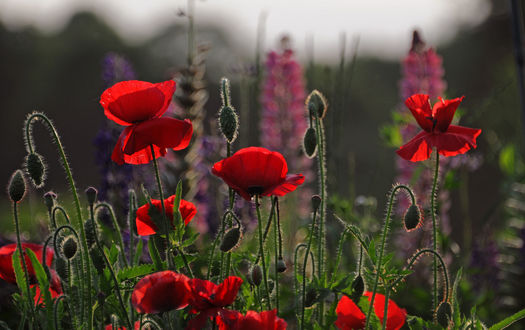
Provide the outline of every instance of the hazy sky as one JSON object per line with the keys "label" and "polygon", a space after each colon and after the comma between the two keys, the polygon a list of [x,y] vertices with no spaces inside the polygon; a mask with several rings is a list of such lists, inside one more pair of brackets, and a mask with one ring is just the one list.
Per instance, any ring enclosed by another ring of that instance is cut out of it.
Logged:
{"label": "hazy sky", "polygon": [[[460,27],[469,28],[481,23],[488,15],[490,6],[486,0],[323,0],[319,1],[297,0],[196,0],[195,5],[195,17],[197,25],[205,25],[224,29],[230,37],[234,46],[241,48],[247,53],[253,53],[258,18],[262,12],[266,13],[266,35],[265,48],[275,46],[280,35],[285,32],[291,35],[295,48],[304,53],[306,38],[314,39],[316,59],[336,59],[341,32],[345,32],[349,41],[358,36],[360,40],[359,52],[394,58],[406,52],[414,28],[419,28],[430,45],[438,45],[451,39]],[[49,32],[59,30],[74,12],[82,9],[94,11],[101,16],[128,41],[137,42],[149,37],[174,22],[185,19],[177,16],[177,12],[187,6],[187,0],[0,0],[0,18],[4,24],[13,29],[30,24]]]}

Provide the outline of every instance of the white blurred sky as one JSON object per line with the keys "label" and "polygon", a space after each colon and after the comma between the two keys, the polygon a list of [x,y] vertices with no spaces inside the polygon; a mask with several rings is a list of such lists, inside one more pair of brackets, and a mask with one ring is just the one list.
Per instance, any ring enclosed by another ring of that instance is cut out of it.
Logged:
{"label": "white blurred sky", "polygon": [[[267,14],[266,27],[265,49],[274,47],[282,34],[286,32],[292,37],[293,43],[299,54],[305,53],[306,38],[313,38],[316,59],[332,60],[337,59],[341,33],[345,31],[350,45],[353,38],[360,37],[359,53],[394,58],[406,52],[414,28],[421,29],[424,38],[429,44],[438,46],[452,39],[460,28],[471,28],[482,22],[490,12],[490,6],[486,0],[290,0],[196,0],[195,5],[196,26],[203,25],[224,29],[235,46],[243,50],[244,54],[253,54],[258,18],[262,11]],[[91,10],[100,15],[128,41],[139,42],[153,35],[174,22],[185,22],[185,18],[177,17],[177,11],[187,7],[187,0],[0,0],[0,19],[9,29],[15,29],[28,25],[33,25],[47,32],[57,31],[65,25],[72,14],[79,10]]]}

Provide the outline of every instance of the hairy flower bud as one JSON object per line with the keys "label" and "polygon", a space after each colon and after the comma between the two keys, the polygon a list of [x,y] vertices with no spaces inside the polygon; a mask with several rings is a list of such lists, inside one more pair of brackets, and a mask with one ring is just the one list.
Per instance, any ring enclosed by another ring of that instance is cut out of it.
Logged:
{"label": "hairy flower bud", "polygon": [[68,281],[69,271],[68,269],[66,260],[60,257],[57,257],[55,260],[55,265],[54,267],[57,273],[63,281],[67,282]]}
{"label": "hairy flower bud", "polygon": [[64,240],[64,241],[62,245],[62,252],[64,256],[68,259],[73,259],[77,251],[78,246],[76,241],[74,237],[70,236]]}
{"label": "hairy flower bud", "polygon": [[325,117],[327,108],[327,103],[325,97],[317,90],[313,90],[307,98],[306,100],[306,104],[309,112],[309,115],[313,118],[318,117],[321,119]]}
{"label": "hairy flower bud", "polygon": [[354,301],[359,301],[360,297],[364,294],[365,286],[363,278],[361,275],[358,275],[353,281],[351,286],[352,290],[352,295],[351,299]]}
{"label": "hairy flower bud", "polygon": [[306,130],[303,140],[303,147],[305,154],[308,158],[312,158],[315,156],[317,149],[317,141],[316,132],[314,128],[311,127]]}
{"label": "hairy flower bud", "polygon": [[84,229],[87,243],[88,247],[94,246],[96,238],[96,235],[98,235],[98,231],[93,219],[89,219],[84,222]]}
{"label": "hairy flower bud", "polygon": [[305,307],[311,307],[317,302],[319,295],[318,291],[315,288],[311,287],[307,289],[305,296],[305,303],[304,301]]}
{"label": "hairy flower bud", "polygon": [[23,199],[24,196],[26,191],[26,185],[23,173],[21,170],[16,170],[11,177],[10,180],[8,187],[8,194],[12,201],[16,203]]}
{"label": "hairy flower bud", "polygon": [[321,202],[321,197],[318,195],[313,195],[311,199],[312,211],[316,212],[320,206]]}
{"label": "hairy flower bud", "polygon": [[93,264],[98,273],[101,274],[105,268],[106,266],[103,255],[102,254],[98,248],[94,247],[89,250],[89,251]]}
{"label": "hairy flower bud", "polygon": [[93,187],[88,187],[85,191],[86,196],[89,204],[91,206],[96,202],[98,193],[97,189]]}
{"label": "hairy flower bud", "polygon": [[57,196],[54,192],[50,191],[48,192],[46,192],[43,197],[44,197],[44,202],[47,208],[49,213],[51,213],[56,201],[57,197]]}
{"label": "hairy flower bud", "polygon": [[239,227],[235,227],[231,229],[224,235],[224,236],[220,246],[220,250],[223,252],[227,252],[231,250],[237,245],[239,241],[241,236],[241,232]]}
{"label": "hairy flower bud", "polygon": [[280,258],[279,256],[277,263],[277,270],[280,274],[281,273],[285,272],[287,268],[286,264],[281,256]]}
{"label": "hairy flower bud", "polygon": [[233,107],[229,106],[223,106],[219,112],[219,126],[220,130],[224,136],[228,143],[232,143],[236,139],[239,125],[238,121],[238,117]]}
{"label": "hairy flower bud", "polygon": [[251,278],[252,282],[255,286],[259,286],[261,284],[263,275],[261,266],[260,266],[256,264],[256,265],[253,266],[251,272]]}
{"label": "hairy flower bud", "polygon": [[421,226],[421,213],[419,207],[415,204],[410,205],[410,206],[405,214],[404,219],[404,224],[406,231],[411,231]]}
{"label": "hairy flower bud", "polygon": [[436,318],[438,322],[441,326],[445,328],[448,327],[450,320],[452,317],[452,310],[451,306],[448,302],[444,301],[442,302],[441,302],[437,309],[436,314]]}
{"label": "hairy flower bud", "polygon": [[36,153],[30,153],[26,158],[26,170],[33,183],[35,187],[39,188],[43,185],[45,178],[45,166],[40,155]]}

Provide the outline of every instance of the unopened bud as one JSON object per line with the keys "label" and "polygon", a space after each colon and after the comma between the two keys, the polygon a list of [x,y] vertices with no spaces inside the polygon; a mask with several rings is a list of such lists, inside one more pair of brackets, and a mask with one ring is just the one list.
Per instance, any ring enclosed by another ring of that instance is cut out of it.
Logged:
{"label": "unopened bud", "polygon": [[57,196],[54,192],[50,191],[48,192],[46,192],[43,197],[44,197],[44,202],[47,208],[49,213],[51,213],[55,204],[57,197]]}
{"label": "unopened bud", "polygon": [[95,247],[92,247],[89,252],[94,266],[98,273],[101,274],[105,268],[106,266],[104,258],[99,249]]}
{"label": "unopened bud", "polygon": [[96,202],[98,193],[97,189],[93,187],[88,187],[85,191],[86,196],[89,204],[91,206]]}
{"label": "unopened bud", "polygon": [[67,259],[73,259],[77,251],[78,246],[77,245],[76,240],[71,236],[65,239],[62,245],[62,252]]}
{"label": "unopened bud", "polygon": [[258,265],[254,265],[252,268],[251,273],[251,278],[252,282],[255,286],[259,286],[261,284],[262,280],[262,276],[263,276],[262,272],[262,268]]}
{"label": "unopened bud", "polygon": [[315,90],[310,93],[306,100],[306,103],[309,113],[312,118],[319,117],[320,119],[324,118],[326,113],[327,107],[327,103],[325,97],[317,90]]}
{"label": "unopened bud", "polygon": [[35,187],[39,188],[43,185],[45,177],[45,166],[40,155],[36,153],[30,153],[26,158],[26,170],[33,183]]}
{"label": "unopened bud", "polygon": [[24,196],[26,191],[26,185],[23,173],[21,170],[16,170],[11,177],[10,180],[8,187],[8,194],[12,201],[16,203],[23,199]]}
{"label": "unopened bud", "polygon": [[359,274],[353,281],[351,286],[352,290],[352,300],[357,301],[359,301],[360,297],[363,295],[365,287],[363,277]]}
{"label": "unopened bud", "polygon": [[93,219],[89,219],[84,222],[84,228],[86,239],[86,240],[88,247],[94,246],[92,245],[95,244],[98,233],[96,225]]}
{"label": "unopened bud", "polygon": [[285,263],[282,257],[279,257],[277,263],[277,270],[280,274],[281,273],[285,272],[287,268]]}
{"label": "unopened bud", "polygon": [[305,154],[308,158],[312,158],[315,156],[317,149],[317,141],[316,132],[314,128],[311,127],[306,130],[303,140],[303,147]]}
{"label": "unopened bud", "polygon": [[410,206],[405,214],[404,219],[404,224],[406,231],[411,231],[417,228],[421,225],[421,213],[419,207],[415,204],[410,205]]}
{"label": "unopened bud", "polygon": [[63,281],[67,282],[68,281],[69,273],[68,266],[66,260],[60,257],[56,257],[58,258],[55,258],[55,267],[54,267],[57,273]]}
{"label": "unopened bud", "polygon": [[307,289],[305,296],[305,301],[304,303],[305,307],[311,307],[316,303],[319,296],[319,295],[316,289],[312,287],[311,287]]}
{"label": "unopened bud", "polygon": [[219,112],[219,127],[227,142],[232,143],[236,138],[239,124],[238,123],[238,117],[234,109],[230,106],[223,106]]}
{"label": "unopened bud", "polygon": [[241,236],[241,232],[239,227],[235,227],[231,229],[224,235],[224,236],[220,246],[220,250],[224,252],[227,252],[233,249],[238,243]]}
{"label": "unopened bud", "polygon": [[441,326],[445,328],[448,327],[450,320],[452,317],[452,310],[451,306],[448,302],[444,301],[442,302],[441,302],[437,309],[436,314],[436,318],[438,322]]}
{"label": "unopened bud", "polygon": [[321,202],[322,201],[320,196],[318,195],[313,195],[311,199],[311,203],[313,212],[316,212],[320,206]]}

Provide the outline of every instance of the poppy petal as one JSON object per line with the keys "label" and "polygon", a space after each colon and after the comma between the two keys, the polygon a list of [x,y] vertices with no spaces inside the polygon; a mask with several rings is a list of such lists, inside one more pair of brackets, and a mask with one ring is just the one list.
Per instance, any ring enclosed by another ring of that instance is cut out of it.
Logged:
{"label": "poppy petal", "polygon": [[224,307],[229,305],[233,303],[237,295],[239,289],[243,281],[241,278],[234,276],[229,276],[216,288],[215,295],[213,302],[214,305],[220,307]]}
{"label": "poppy petal", "polygon": [[425,160],[429,158],[432,151],[431,144],[430,146],[428,141],[427,141],[432,134],[425,131],[422,131],[407,143],[399,148],[396,152],[399,156],[406,160],[414,162],[421,161]]}
{"label": "poppy petal", "polygon": [[[131,164],[135,165],[142,164],[146,164],[150,162],[153,158],[149,147],[137,151],[131,155],[125,154],[123,150],[127,143],[130,138],[132,132],[135,125],[125,128],[119,137],[113,151],[111,158],[114,162],[120,165],[127,164]],[[154,150],[156,158],[164,156],[167,152],[165,148],[160,148],[155,145],[153,145]]]}
{"label": "poppy petal", "polygon": [[432,119],[432,112],[429,101],[429,96],[424,94],[416,94],[406,99],[405,104],[407,106],[422,129],[428,132],[432,131],[433,124]]}
{"label": "poppy petal", "polygon": [[[398,306],[393,300],[389,299],[387,317],[387,321],[386,330],[398,330],[404,325],[406,318],[406,310]],[[374,300],[374,310],[376,315],[379,319],[382,325],[384,315],[385,297],[383,294],[376,293]],[[368,297],[369,302],[371,300],[372,292],[365,292],[364,296]]]}
{"label": "poppy petal", "polygon": [[[157,233],[158,227],[151,218],[150,212],[150,204],[148,203],[136,209],[136,226],[138,235],[143,236],[152,235]],[[179,209],[183,220],[186,226],[193,218],[198,213],[194,204],[185,200],[181,199]],[[173,227],[173,207],[175,196],[174,194],[167,199],[164,200],[164,207],[166,215],[171,221],[172,229]],[[156,207],[159,212],[161,212],[162,208],[160,200],[152,199],[151,204]]]}
{"label": "poppy petal", "polygon": [[362,311],[359,308],[350,298],[343,294],[336,308],[337,319],[335,325],[340,329],[349,330],[358,329],[362,329],[365,325],[366,317]]}
{"label": "poppy petal", "polygon": [[208,309],[213,307],[211,296],[214,294],[217,287],[217,285],[210,281],[200,279],[196,278],[192,278],[189,282],[192,293],[189,303],[195,310],[200,311]]}
{"label": "poppy petal", "polygon": [[469,150],[477,147],[476,142],[476,138],[481,134],[481,130],[460,126],[450,125],[445,133],[431,135],[430,138],[431,147],[436,147],[439,153],[444,156],[454,156],[459,154],[463,154]]}
{"label": "poppy petal", "polygon": [[[7,282],[11,283],[16,284],[16,279],[13,267],[12,257],[17,247],[17,243],[13,243],[0,247],[0,277]],[[42,263],[43,257],[43,246],[39,244],[29,243],[22,243],[22,250],[31,249],[36,255],[39,261]],[[33,267],[28,255],[24,252],[25,258],[25,262],[27,266],[31,284],[32,283],[36,283],[36,279]],[[53,249],[47,247],[46,258],[46,263],[50,268],[54,255]]]}
{"label": "poppy petal", "polygon": [[175,82],[171,80],[156,84],[143,81],[132,80],[120,82],[105,90],[101,96],[100,103],[103,106],[105,115],[118,124],[126,126],[160,116],[165,112],[170,102],[175,89]]}
{"label": "poppy petal", "polygon": [[294,191],[297,187],[303,183],[305,179],[304,175],[300,174],[296,174],[294,175],[286,175],[286,178],[284,182],[280,184],[276,187],[271,188],[271,190],[262,194],[264,196],[272,196],[270,195],[279,196],[283,196],[290,192]]}
{"label": "poppy petal", "polygon": [[440,98],[440,101],[435,104],[432,111],[432,116],[436,122],[436,128],[441,132],[446,132],[460,103],[461,103],[464,97],[457,98],[450,100],[444,100]]}

